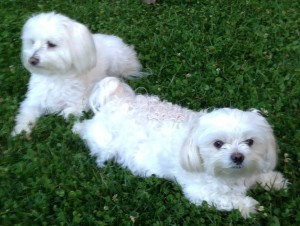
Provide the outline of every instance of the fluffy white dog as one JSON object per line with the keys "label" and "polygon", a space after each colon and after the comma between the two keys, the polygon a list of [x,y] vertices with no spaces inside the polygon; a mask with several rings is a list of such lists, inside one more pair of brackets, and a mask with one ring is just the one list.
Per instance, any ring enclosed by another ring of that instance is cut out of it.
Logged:
{"label": "fluffy white dog", "polygon": [[73,128],[73,132],[78,133],[90,148],[91,155],[96,157],[97,166],[102,167],[107,160],[113,160],[125,167],[129,168],[133,174],[146,177],[154,174],[159,177],[176,181],[181,185],[185,195],[192,203],[199,205],[204,201],[220,210],[228,211],[237,208],[245,218],[251,213],[255,212],[258,202],[253,198],[246,196],[246,191],[257,183],[267,190],[286,188],[287,184],[281,173],[273,171],[277,160],[276,145],[272,130],[266,119],[255,110],[247,111],[225,108],[209,112],[205,111],[195,112],[170,103],[164,102],[153,96],[136,95],[129,86],[112,77],[107,77],[97,84],[90,99],[90,104],[95,114],[92,119],[76,123]]}
{"label": "fluffy white dog", "polygon": [[125,44],[121,38],[112,35],[98,34],[91,34],[86,26],[60,14],[52,12],[35,15],[28,19],[23,28],[22,37],[22,61],[25,67],[31,74],[28,90],[25,99],[20,106],[19,113],[16,118],[16,125],[12,134],[18,134],[23,131],[30,133],[32,128],[40,116],[46,113],[59,113],[66,118],[71,114],[77,116],[87,109],[88,98],[95,83],[107,76],[118,76],[123,77],[140,75],[141,66],[133,47]]}

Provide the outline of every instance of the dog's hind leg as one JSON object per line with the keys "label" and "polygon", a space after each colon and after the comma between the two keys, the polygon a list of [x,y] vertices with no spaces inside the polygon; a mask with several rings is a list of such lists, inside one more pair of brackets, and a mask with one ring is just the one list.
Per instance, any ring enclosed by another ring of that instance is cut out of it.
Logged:
{"label": "dog's hind leg", "polygon": [[89,99],[89,103],[92,110],[95,112],[99,111],[100,108],[108,102],[115,98],[119,98],[129,96],[133,96],[135,95],[133,90],[126,84],[120,81],[118,78],[114,77],[107,77],[102,80],[96,84]]}

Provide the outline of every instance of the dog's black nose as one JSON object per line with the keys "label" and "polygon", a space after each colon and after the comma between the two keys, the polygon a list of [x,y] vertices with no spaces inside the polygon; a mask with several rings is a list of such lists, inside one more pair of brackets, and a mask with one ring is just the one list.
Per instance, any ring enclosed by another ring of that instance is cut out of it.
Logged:
{"label": "dog's black nose", "polygon": [[232,154],[231,157],[232,161],[237,164],[239,165],[242,164],[243,160],[244,162],[244,155],[242,153],[236,152]]}
{"label": "dog's black nose", "polygon": [[39,59],[35,57],[32,56],[31,58],[30,56],[29,63],[34,66],[38,64],[39,63]]}

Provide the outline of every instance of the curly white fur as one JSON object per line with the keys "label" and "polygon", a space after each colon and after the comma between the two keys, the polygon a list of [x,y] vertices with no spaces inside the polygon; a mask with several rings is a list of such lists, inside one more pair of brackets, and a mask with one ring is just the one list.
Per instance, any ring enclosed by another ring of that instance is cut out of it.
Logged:
{"label": "curly white fur", "polygon": [[177,181],[181,186],[186,197],[193,203],[199,205],[204,201],[220,210],[226,210],[238,209],[245,218],[256,211],[257,201],[246,195],[247,190],[258,183],[267,190],[274,189],[287,188],[287,182],[280,173],[273,171],[276,164],[277,156],[275,140],[272,129],[266,120],[256,110],[248,111],[227,108],[215,110],[211,112],[204,111],[196,112],[165,102],[154,96],[136,95],[129,86],[112,77],[107,77],[97,84],[89,101],[95,114],[92,119],[76,123],[73,128],[74,132],[79,134],[89,147],[92,156],[96,156],[97,165],[102,168],[107,160],[113,160],[130,170],[133,174],[146,177],[154,174],[159,177]]}
{"label": "curly white fur", "polygon": [[19,113],[16,118],[16,125],[12,134],[18,134],[23,131],[30,133],[32,128],[40,116],[46,113],[59,113],[66,118],[71,114],[78,116],[88,107],[87,101],[91,90],[96,82],[107,76],[139,76],[141,67],[133,47],[125,44],[121,38],[112,35],[98,34],[91,34],[87,27],[63,15],[52,12],[35,15],[27,20],[23,28],[22,37],[22,60],[25,67],[31,74],[26,97],[20,106]]}

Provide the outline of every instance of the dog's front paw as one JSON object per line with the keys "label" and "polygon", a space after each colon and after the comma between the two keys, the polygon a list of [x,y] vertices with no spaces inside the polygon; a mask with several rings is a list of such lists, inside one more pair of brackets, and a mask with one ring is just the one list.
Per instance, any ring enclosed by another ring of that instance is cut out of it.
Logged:
{"label": "dog's front paw", "polygon": [[28,135],[30,134],[34,125],[30,123],[26,124],[17,124],[11,133],[12,136],[16,136],[22,133],[23,131]]}
{"label": "dog's front paw", "polygon": [[81,122],[77,121],[79,122],[74,123],[73,127],[72,128],[72,132],[76,134],[80,134],[84,126],[83,124],[85,123]]}
{"label": "dog's front paw", "polygon": [[82,113],[83,109],[81,108],[72,107],[68,107],[61,111],[60,115],[62,115],[67,121],[71,115],[76,116],[74,117],[78,117],[82,115]]}
{"label": "dog's front paw", "polygon": [[250,217],[250,214],[252,214],[256,213],[256,207],[259,203],[254,199],[250,197],[245,197],[245,198],[236,204],[239,206],[237,206],[242,215],[245,219]]}
{"label": "dog's front paw", "polygon": [[276,190],[285,189],[285,191],[288,187],[288,183],[289,184],[288,180],[284,178],[282,174],[278,172],[273,171],[263,174],[261,174],[257,182],[265,189],[268,190],[272,190],[272,189]]}

